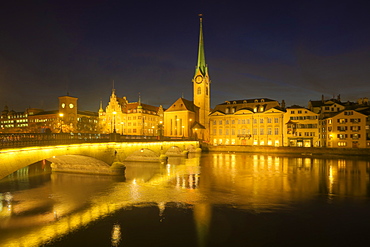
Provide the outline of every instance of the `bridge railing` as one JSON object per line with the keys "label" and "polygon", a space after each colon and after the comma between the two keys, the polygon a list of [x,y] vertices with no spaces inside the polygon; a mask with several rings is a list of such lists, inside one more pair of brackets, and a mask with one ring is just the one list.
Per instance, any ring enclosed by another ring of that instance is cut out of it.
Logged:
{"label": "bridge railing", "polygon": [[49,134],[43,133],[9,133],[5,134],[0,134],[0,148],[16,147],[35,146],[53,145],[72,144],[76,143],[97,142],[105,142],[110,141],[110,136],[107,134],[92,134],[80,133],[76,134],[64,133],[53,133]]}
{"label": "bridge railing", "polygon": [[148,142],[155,141],[165,141],[188,140],[190,139],[179,138],[175,138],[152,136],[131,135],[109,134],[101,134],[79,133],[49,133],[51,134],[43,133],[0,133],[0,149],[16,147],[40,146],[69,144],[88,143],[108,142],[112,142],[123,141],[121,142],[132,141]]}

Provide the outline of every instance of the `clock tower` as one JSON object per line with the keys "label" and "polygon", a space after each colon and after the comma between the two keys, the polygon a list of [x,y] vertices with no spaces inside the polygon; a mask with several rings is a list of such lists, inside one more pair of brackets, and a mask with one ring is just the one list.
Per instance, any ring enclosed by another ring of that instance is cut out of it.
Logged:
{"label": "clock tower", "polygon": [[202,15],[198,15],[200,16],[200,25],[199,42],[197,63],[194,76],[192,81],[193,81],[193,104],[199,107],[199,123],[205,127],[204,139],[208,140],[209,134],[209,118],[208,116],[210,112],[210,87],[211,81],[209,77],[208,71],[208,67],[205,61],[204,42],[203,43]]}
{"label": "clock tower", "polygon": [[67,129],[75,129],[77,126],[77,102],[78,98],[67,95],[66,96],[62,96],[58,97],[59,99],[59,121],[63,123],[63,127]]}

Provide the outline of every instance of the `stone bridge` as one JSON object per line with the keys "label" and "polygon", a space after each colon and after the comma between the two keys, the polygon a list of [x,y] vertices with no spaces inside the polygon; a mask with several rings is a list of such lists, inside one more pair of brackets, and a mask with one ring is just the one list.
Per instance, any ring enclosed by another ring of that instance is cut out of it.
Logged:
{"label": "stone bridge", "polygon": [[59,157],[65,155],[81,155],[91,157],[104,162],[110,165],[115,161],[123,162],[128,157],[139,150],[149,150],[159,156],[164,155],[171,150],[175,149],[179,151],[191,151],[199,150],[199,141],[167,141],[157,142],[119,142],[97,143],[74,144],[66,145],[43,146],[9,149],[0,150],[0,179],[1,179],[20,169],[36,162],[57,156]]}

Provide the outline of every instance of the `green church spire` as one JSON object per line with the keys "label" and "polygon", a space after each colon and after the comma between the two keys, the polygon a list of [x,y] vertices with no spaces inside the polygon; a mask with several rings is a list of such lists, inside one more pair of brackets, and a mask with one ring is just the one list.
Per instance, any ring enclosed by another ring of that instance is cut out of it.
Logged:
{"label": "green church spire", "polygon": [[202,14],[199,14],[200,20],[200,27],[199,40],[198,55],[198,59],[195,73],[197,74],[198,70],[204,77],[206,75],[207,71],[207,65],[205,59],[204,44],[203,37],[202,18]]}

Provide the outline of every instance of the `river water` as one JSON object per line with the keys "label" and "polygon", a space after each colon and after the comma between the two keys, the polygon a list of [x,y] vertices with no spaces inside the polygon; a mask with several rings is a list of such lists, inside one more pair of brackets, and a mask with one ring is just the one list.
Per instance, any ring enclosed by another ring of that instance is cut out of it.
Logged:
{"label": "river water", "polygon": [[328,158],[309,156],[292,156],[253,154],[220,153],[211,153],[199,155],[192,155],[188,158],[170,158],[168,164],[128,163],[125,177],[117,177],[60,173],[51,173],[49,164],[41,161],[0,180],[0,246],[172,246],[202,247],[210,246],[368,246],[370,242],[370,188],[369,179],[370,159],[358,158]]}

